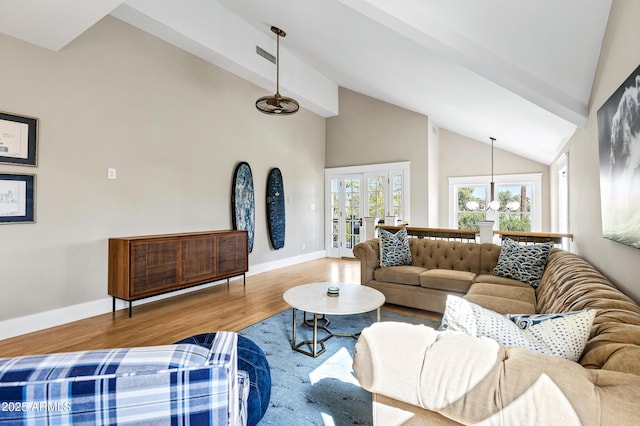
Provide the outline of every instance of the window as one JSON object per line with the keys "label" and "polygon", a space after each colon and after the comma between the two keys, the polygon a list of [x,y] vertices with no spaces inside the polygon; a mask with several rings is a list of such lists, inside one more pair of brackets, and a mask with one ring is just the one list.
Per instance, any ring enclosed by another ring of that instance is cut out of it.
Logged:
{"label": "window", "polygon": [[557,190],[558,196],[558,208],[557,212],[558,216],[558,232],[563,233],[569,233],[569,180],[568,157],[566,153],[561,156],[557,162],[558,176],[557,182],[558,186]]}
{"label": "window", "polygon": [[508,175],[494,176],[495,187],[493,199],[499,201],[499,207],[497,211],[487,210],[487,207],[492,199],[490,177],[486,176],[449,178],[450,198],[450,214],[449,227],[457,229],[479,230],[478,221],[485,220],[492,220],[496,222],[493,228],[501,230],[532,232],[537,232],[541,230],[542,215],[541,202],[541,173],[534,174]]}

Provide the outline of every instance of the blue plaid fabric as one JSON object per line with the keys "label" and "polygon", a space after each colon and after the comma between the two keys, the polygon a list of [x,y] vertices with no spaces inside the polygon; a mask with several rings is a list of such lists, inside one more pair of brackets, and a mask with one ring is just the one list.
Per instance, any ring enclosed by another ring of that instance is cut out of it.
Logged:
{"label": "blue plaid fabric", "polygon": [[218,332],[211,349],[189,344],[98,350],[8,358],[0,359],[0,425],[13,424],[56,425],[75,424],[98,425],[148,424],[187,425],[243,425],[246,420],[246,405],[249,389],[249,379],[246,372],[237,370],[237,334],[229,332]]}

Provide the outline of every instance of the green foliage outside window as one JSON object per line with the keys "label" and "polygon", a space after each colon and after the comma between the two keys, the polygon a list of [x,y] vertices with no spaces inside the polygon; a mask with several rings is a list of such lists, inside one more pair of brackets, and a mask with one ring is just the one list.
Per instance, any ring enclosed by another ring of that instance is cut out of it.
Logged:
{"label": "green foliage outside window", "polygon": [[458,215],[458,229],[465,230],[474,230],[479,231],[479,226],[478,222],[484,220],[485,220],[485,212],[463,212]]}
{"label": "green foliage outside window", "polygon": [[502,214],[504,215],[500,215],[499,222],[499,229],[505,231],[512,231],[531,232],[531,224],[530,217],[526,216],[520,217],[520,215],[506,215]]}
{"label": "green foliage outside window", "polygon": [[[500,208],[498,211],[499,229],[505,231],[514,231],[531,232],[531,220],[529,215],[531,208],[531,202],[526,186],[522,186],[520,191],[515,193],[507,189],[499,190],[498,197]],[[458,229],[469,230],[479,230],[478,222],[486,219],[485,204],[485,199],[474,195],[474,187],[458,187]],[[466,207],[468,201],[477,201],[479,209],[475,211],[471,211]],[[507,210],[506,205],[515,201],[519,207],[514,213]]]}

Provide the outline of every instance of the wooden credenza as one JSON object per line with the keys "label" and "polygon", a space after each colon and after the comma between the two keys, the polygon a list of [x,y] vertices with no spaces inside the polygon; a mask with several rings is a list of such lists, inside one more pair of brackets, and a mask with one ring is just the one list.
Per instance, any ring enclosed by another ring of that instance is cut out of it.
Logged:
{"label": "wooden credenza", "polygon": [[227,231],[216,231],[129,237],[109,239],[108,280],[108,290],[113,299],[113,308],[115,312],[115,299],[129,301],[129,316],[131,316],[132,301],[213,281],[229,278],[242,275],[245,281],[245,274],[248,270],[248,231]]}

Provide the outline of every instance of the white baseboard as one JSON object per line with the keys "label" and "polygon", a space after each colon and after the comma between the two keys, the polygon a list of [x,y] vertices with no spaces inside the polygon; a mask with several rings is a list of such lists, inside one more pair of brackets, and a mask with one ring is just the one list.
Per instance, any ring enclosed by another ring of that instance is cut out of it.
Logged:
{"label": "white baseboard", "polygon": [[[9,338],[80,320],[112,311],[112,297],[107,297],[101,299],[16,318],[0,321],[0,340]],[[251,265],[246,275],[250,276],[280,268],[325,257],[325,251],[317,251],[311,253],[256,265]],[[135,301],[133,305],[139,305],[190,292],[199,290],[216,285],[226,284],[226,279],[218,281]],[[116,299],[116,310],[128,308],[128,302]]]}

